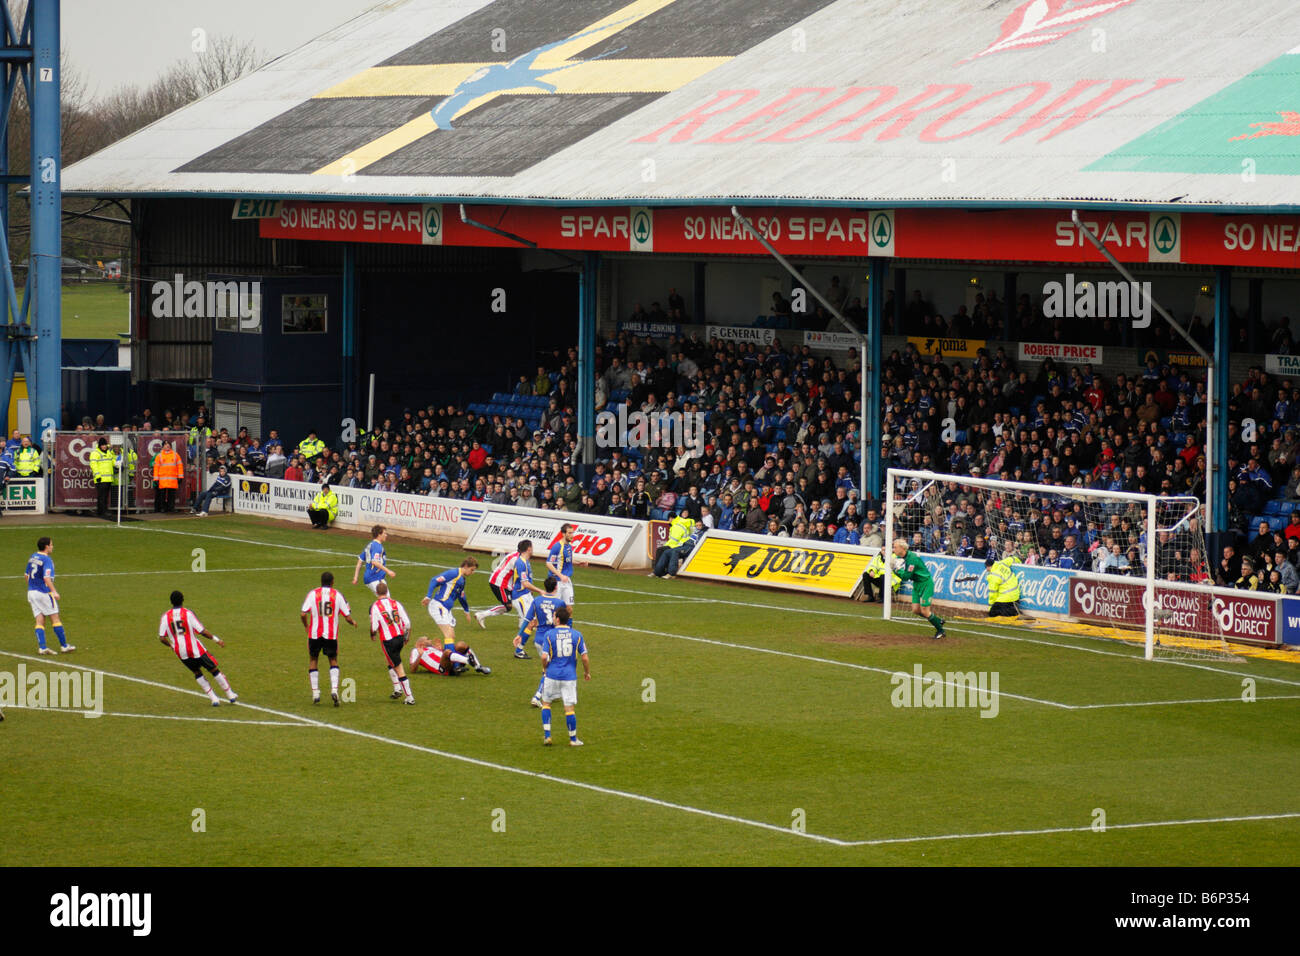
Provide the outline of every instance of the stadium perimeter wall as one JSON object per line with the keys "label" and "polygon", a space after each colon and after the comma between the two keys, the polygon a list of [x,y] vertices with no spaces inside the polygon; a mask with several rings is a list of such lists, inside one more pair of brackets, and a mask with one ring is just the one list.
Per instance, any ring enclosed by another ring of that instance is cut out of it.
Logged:
{"label": "stadium perimeter wall", "polygon": [[[474,550],[497,551],[512,550],[517,541],[526,537],[533,540],[535,553],[542,555],[559,534],[562,523],[577,524],[574,542],[575,559],[596,565],[628,569],[649,567],[651,539],[650,522],[508,506],[337,486],[338,512],[333,526],[365,532],[378,523],[397,533]],[[260,477],[241,477],[234,484],[234,510],[238,513],[302,522],[307,522],[306,510],[320,487],[315,484]]]}

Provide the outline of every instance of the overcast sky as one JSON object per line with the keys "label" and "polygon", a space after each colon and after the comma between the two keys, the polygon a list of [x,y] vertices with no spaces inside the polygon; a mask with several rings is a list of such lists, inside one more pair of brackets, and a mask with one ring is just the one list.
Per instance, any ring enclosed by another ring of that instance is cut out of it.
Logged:
{"label": "overcast sky", "polygon": [[270,58],[283,54],[378,4],[381,0],[64,0],[62,7],[62,47],[70,63],[85,81],[89,98],[98,98],[125,84],[147,85],[175,60],[193,56],[191,46],[195,28],[205,30],[210,37],[225,34],[252,42]]}

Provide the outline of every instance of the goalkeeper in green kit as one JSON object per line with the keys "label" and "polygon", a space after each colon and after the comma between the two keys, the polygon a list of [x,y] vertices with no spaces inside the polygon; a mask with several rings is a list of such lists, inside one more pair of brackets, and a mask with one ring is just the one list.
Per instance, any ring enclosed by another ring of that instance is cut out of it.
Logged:
{"label": "goalkeeper in green kit", "polygon": [[896,539],[893,543],[893,552],[895,556],[893,567],[897,577],[904,581],[912,581],[912,609],[913,613],[927,620],[935,629],[934,639],[939,639],[945,636],[944,621],[932,612],[931,608],[934,586],[932,575],[920,556],[910,551],[908,544],[904,539]]}

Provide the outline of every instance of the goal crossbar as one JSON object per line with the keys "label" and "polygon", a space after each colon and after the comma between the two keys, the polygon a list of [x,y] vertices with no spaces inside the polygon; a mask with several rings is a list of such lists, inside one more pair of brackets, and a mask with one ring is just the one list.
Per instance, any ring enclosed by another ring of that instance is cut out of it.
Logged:
{"label": "goal crossbar", "polygon": [[[1034,495],[1043,499],[1068,501],[1119,502],[1130,508],[1136,506],[1141,512],[1145,543],[1142,550],[1143,577],[1126,579],[1143,589],[1145,655],[1149,660],[1154,656],[1156,615],[1156,587],[1195,590],[1204,590],[1203,586],[1157,580],[1156,548],[1159,531],[1171,531],[1187,526],[1202,513],[1200,501],[1192,496],[1160,496],[1151,494],[1118,492],[1059,485],[1038,484],[959,475],[947,475],[930,471],[889,468],[887,472],[885,509],[884,554],[892,559],[896,520],[912,505],[918,502],[928,489],[951,483],[963,488],[979,488],[1000,492],[1019,492]],[[1157,509],[1172,507],[1179,518],[1171,528],[1157,528]],[[883,594],[885,619],[891,619],[893,608],[892,588],[886,587]],[[1073,573],[1087,579],[1114,580],[1113,576],[1102,575],[1081,567]],[[917,488],[905,487],[910,482],[916,482]]]}

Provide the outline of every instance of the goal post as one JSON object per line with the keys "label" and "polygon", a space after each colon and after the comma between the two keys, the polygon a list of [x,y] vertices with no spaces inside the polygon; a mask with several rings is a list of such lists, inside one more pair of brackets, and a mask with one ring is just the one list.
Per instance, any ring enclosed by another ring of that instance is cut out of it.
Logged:
{"label": "goal post", "polygon": [[[987,596],[984,558],[1011,559],[1021,583],[1020,613],[1058,621],[1069,630],[1142,644],[1145,657],[1236,659],[1227,643],[1222,609],[1234,592],[1211,587],[1204,532],[1204,505],[1193,496],[1166,496],[1009,481],[891,468],[886,472],[884,545],[888,559],[900,535],[933,566],[937,602],[980,606]],[[893,616],[892,592],[886,587],[884,613],[888,620]]]}

